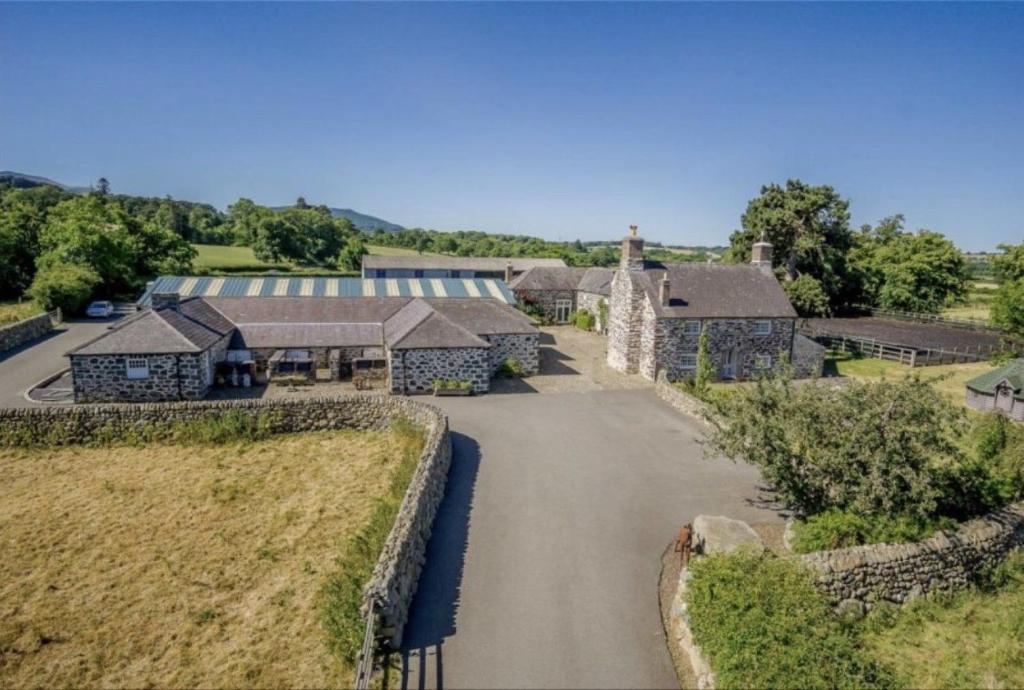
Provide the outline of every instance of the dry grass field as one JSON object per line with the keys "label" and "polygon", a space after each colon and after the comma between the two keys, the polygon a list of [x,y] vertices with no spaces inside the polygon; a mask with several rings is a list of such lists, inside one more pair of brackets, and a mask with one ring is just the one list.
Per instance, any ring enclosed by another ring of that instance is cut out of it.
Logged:
{"label": "dry grass field", "polygon": [[327,652],[318,607],[321,587],[348,539],[368,522],[377,498],[385,494],[410,440],[389,432],[324,432],[218,445],[0,450],[0,533],[4,542],[0,565],[0,687],[318,687],[347,685],[350,671]]}

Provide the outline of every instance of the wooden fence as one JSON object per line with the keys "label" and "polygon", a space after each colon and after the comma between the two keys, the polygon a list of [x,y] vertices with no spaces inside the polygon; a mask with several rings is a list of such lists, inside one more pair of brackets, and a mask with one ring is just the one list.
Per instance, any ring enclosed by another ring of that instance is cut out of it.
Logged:
{"label": "wooden fence", "polygon": [[861,307],[862,310],[874,317],[934,324],[974,330],[980,330],[1001,333],[1004,332],[997,327],[990,325],[986,320],[963,317],[959,317],[881,309],[869,307]]}
{"label": "wooden fence", "polygon": [[998,347],[992,345],[973,348],[955,348],[951,350],[926,348],[921,349],[880,341],[876,339],[826,333],[810,329],[804,329],[802,333],[834,351],[893,361],[912,367],[987,361],[1000,351]]}

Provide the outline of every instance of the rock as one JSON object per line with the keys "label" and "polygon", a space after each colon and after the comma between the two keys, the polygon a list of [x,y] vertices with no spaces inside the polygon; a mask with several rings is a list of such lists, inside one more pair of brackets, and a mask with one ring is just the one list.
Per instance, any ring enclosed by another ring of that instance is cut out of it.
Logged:
{"label": "rock", "polygon": [[841,617],[849,617],[857,619],[862,618],[866,612],[865,604],[855,599],[847,599],[840,602],[836,609],[836,613]]}
{"label": "rock", "polygon": [[765,547],[761,539],[748,524],[742,521],[720,516],[698,515],[693,522],[693,537],[696,552],[704,554],[727,554],[742,549],[751,549],[758,552],[764,551]]}

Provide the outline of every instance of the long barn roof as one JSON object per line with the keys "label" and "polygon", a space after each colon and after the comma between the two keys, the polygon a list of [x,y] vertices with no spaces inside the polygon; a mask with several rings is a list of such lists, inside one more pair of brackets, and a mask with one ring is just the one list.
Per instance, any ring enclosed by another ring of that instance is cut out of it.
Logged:
{"label": "long barn roof", "polygon": [[415,297],[471,299],[496,299],[509,304],[515,304],[515,297],[503,280],[494,279],[420,278],[395,278],[377,279],[322,277],[222,277],[200,276],[161,276],[151,283],[138,301],[138,305],[149,306],[153,293],[177,293],[183,298],[195,296],[208,297],[255,297],[264,298],[287,297]]}

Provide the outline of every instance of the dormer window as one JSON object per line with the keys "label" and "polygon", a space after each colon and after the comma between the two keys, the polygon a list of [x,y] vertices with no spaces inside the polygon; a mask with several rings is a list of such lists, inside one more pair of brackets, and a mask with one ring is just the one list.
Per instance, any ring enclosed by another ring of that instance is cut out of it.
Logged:
{"label": "dormer window", "polygon": [[770,335],[772,328],[772,324],[770,320],[759,320],[753,322],[753,334],[761,336]]}

